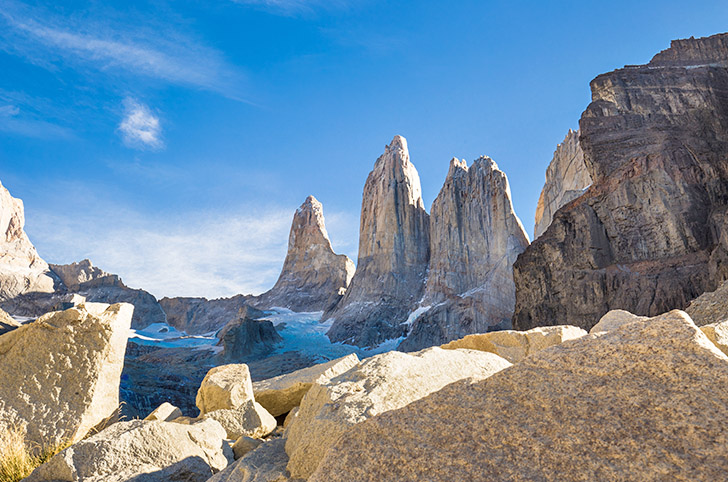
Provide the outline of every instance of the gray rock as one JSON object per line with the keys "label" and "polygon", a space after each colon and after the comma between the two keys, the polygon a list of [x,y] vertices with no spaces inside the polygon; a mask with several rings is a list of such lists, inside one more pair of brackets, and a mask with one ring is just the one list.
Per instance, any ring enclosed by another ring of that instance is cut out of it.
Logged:
{"label": "gray rock", "polygon": [[50,273],[48,265],[38,254],[24,230],[25,219],[23,202],[19,199],[13,198],[7,189],[0,183],[0,302],[4,302],[21,294],[37,292],[50,293],[54,291],[54,285],[56,281]]}
{"label": "gray rock", "polygon": [[297,210],[294,216],[290,232],[287,253],[280,276],[272,289],[256,298],[254,304],[260,308],[282,307],[298,312],[308,312],[323,311],[331,308],[332,299],[336,300],[338,294],[345,291],[354,275],[355,267],[352,261],[345,255],[338,255],[334,253],[325,225],[322,204],[310,195]]}
{"label": "gray rock", "polygon": [[263,355],[271,353],[283,339],[276,330],[272,322],[265,320],[254,320],[241,315],[238,319],[231,321],[216,335],[221,339],[217,344],[223,346],[222,359],[225,363],[232,363],[239,362],[252,355]]}
{"label": "gray rock", "polygon": [[538,201],[535,217],[534,237],[538,238],[549,226],[556,211],[564,205],[581,196],[588,187],[592,184],[592,180],[584,160],[584,155],[579,143],[579,132],[570,129],[563,142],[559,144],[549,165],[546,172],[546,180]]}
{"label": "gray rock", "polygon": [[249,306],[254,297],[247,295],[237,295],[230,298],[224,298],[209,300],[205,298],[192,298],[186,297],[162,298],[159,302],[167,316],[167,323],[180,331],[193,335],[205,334],[215,332],[222,328],[229,322],[237,317],[241,309],[247,309],[245,316],[255,319],[262,317],[264,313]]}
{"label": "gray rock", "polygon": [[419,177],[414,166],[410,161],[406,140],[397,135],[376,162],[365,184],[362,201],[359,250],[357,268],[347,292],[334,309],[324,313],[323,319],[334,319],[328,335],[331,340],[363,346],[374,346],[388,339],[397,338],[406,334],[407,326],[403,324],[422,296],[429,257],[429,220],[422,201]]}
{"label": "gray rock", "polygon": [[411,351],[457,339],[469,334],[486,332],[496,327],[507,327],[512,316],[515,303],[515,289],[512,266],[518,256],[529,244],[528,237],[513,209],[507,177],[491,158],[481,157],[468,168],[465,162],[453,159],[445,182],[432,206],[430,218],[430,259],[428,276],[424,295],[420,305],[429,308],[414,319],[410,332],[398,349],[405,351]]}

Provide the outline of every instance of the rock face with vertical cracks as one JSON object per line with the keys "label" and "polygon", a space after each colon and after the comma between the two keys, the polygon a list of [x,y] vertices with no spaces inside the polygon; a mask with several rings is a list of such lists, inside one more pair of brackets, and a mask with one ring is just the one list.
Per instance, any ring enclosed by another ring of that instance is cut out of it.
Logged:
{"label": "rock face with vertical cracks", "polygon": [[445,182],[438,196],[433,203],[430,216],[430,263],[425,292],[421,305],[424,312],[413,321],[410,332],[399,348],[404,351],[411,351],[457,339],[469,334],[486,332],[496,326],[509,328],[515,302],[515,290],[512,267],[517,257],[529,244],[528,237],[513,209],[507,177],[489,157],[480,157],[469,168],[464,161],[453,159]]}
{"label": "rock face with vertical cracks", "polygon": [[54,279],[50,273],[48,265],[39,255],[24,230],[25,219],[23,202],[19,199],[12,197],[8,190],[0,183],[0,302],[11,299],[20,294],[36,292],[51,293],[54,289]]}
{"label": "rock face with vertical cracks", "polygon": [[327,335],[333,341],[343,341],[361,346],[375,345],[385,340],[405,336],[407,328],[405,322],[410,312],[422,297],[429,256],[429,217],[424,208],[418,173],[409,158],[406,139],[397,135],[376,162],[366,181],[363,194],[358,261],[356,272],[344,297],[334,309],[326,312],[323,319],[335,319]]}
{"label": "rock face with vertical cracks", "polygon": [[579,143],[579,131],[570,130],[562,143],[558,145],[553,157],[547,169],[545,183],[538,201],[535,217],[534,238],[538,238],[549,226],[556,211],[561,207],[582,195],[587,187],[593,182],[584,161],[584,155]]}
{"label": "rock face with vertical cracks", "polygon": [[582,196],[558,210],[549,228],[519,257],[513,268],[517,294],[514,327],[523,330],[542,325],[569,324],[589,329],[610,309],[623,309],[638,315],[654,315],[676,308],[685,308],[694,297],[714,289],[728,274],[728,33],[705,38],[674,41],[669,49],[656,55],[647,66],[629,66],[598,77],[591,82],[592,101],[580,120],[580,142],[593,184]]}
{"label": "rock face with vertical cracks", "polygon": [[333,307],[347,287],[355,271],[354,263],[345,255],[338,255],[334,253],[325,225],[322,204],[310,195],[301,206],[296,210],[289,235],[288,250],[280,276],[273,288],[256,299],[254,304],[260,308],[283,307],[299,312],[323,311]]}

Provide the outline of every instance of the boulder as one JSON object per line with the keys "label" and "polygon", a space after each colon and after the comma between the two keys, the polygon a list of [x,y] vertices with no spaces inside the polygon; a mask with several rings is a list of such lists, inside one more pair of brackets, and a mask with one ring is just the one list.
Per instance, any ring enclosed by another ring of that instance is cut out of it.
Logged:
{"label": "boulder", "polygon": [[513,208],[507,176],[492,159],[482,155],[469,168],[464,160],[452,159],[444,185],[432,205],[430,217],[430,263],[424,294],[420,304],[421,314],[410,315],[411,327],[406,339],[398,346],[401,351],[413,351],[454,340],[469,334],[486,332],[497,326],[509,328],[515,304],[515,289],[512,266],[518,256],[529,244],[528,237]]}
{"label": "boulder", "polygon": [[144,420],[153,421],[166,421],[164,422],[172,421],[183,416],[181,410],[168,402],[165,402],[148,415]]}
{"label": "boulder", "polygon": [[271,415],[259,404],[252,400],[247,400],[241,405],[233,409],[219,409],[207,412],[199,417],[202,419],[213,419],[220,423],[226,431],[228,439],[235,440],[241,437],[261,438],[269,434],[275,430],[277,425],[276,419]]}
{"label": "boulder", "polygon": [[429,258],[429,217],[424,207],[418,173],[410,160],[406,139],[396,135],[383,155],[378,158],[366,181],[363,192],[357,269],[345,294],[334,308],[324,313],[322,320],[333,319],[328,335],[332,342],[344,342],[360,346],[375,346],[388,339],[398,338],[406,334],[407,325],[403,324],[422,297]]}
{"label": "boulder", "polygon": [[728,355],[728,321],[723,321],[723,322],[706,325],[700,327],[701,331],[705,334],[712,343],[724,353]]}
{"label": "boulder", "polygon": [[590,329],[589,333],[592,334],[602,332],[611,331],[631,322],[645,320],[649,317],[639,316],[635,315],[627,311],[618,309],[610,311],[600,318],[599,322]]}
{"label": "boulder", "polygon": [[724,321],[728,321],[728,281],[724,281],[715,291],[707,292],[702,294],[691,302],[685,311],[691,316],[697,326],[701,326],[709,324],[720,323]]}
{"label": "boulder", "polygon": [[550,225],[554,215],[558,209],[582,195],[587,188],[593,183],[584,159],[584,154],[579,143],[579,132],[570,129],[562,143],[558,145],[546,172],[546,179],[538,201],[535,217],[534,238],[538,238]]}
{"label": "boulder", "polygon": [[468,335],[462,339],[450,342],[441,347],[445,349],[470,349],[494,353],[512,363],[516,363],[533,354],[551,346],[557,345],[566,341],[584,336],[588,333],[580,328],[566,325],[536,328],[523,332],[508,330],[479,334]]}
{"label": "boulder", "polygon": [[223,346],[221,357],[225,363],[240,362],[252,356],[260,356],[268,354],[275,350],[276,345],[284,340],[276,330],[272,322],[265,320],[254,320],[241,314],[237,318],[228,323],[217,335],[221,340],[217,344]]}
{"label": "boulder", "polygon": [[263,444],[211,478],[208,482],[286,482],[290,480],[286,468],[288,458],[284,449],[285,439],[276,439]]}
{"label": "boulder", "polygon": [[299,405],[302,398],[314,383],[323,384],[332,378],[347,371],[359,363],[359,359],[356,354],[351,354],[344,357],[299,370],[273,378],[260,381],[253,383],[254,399],[274,416],[286,414]]}
{"label": "boulder", "polygon": [[321,385],[315,383],[304,396],[296,417],[291,421],[286,430],[286,451],[290,458],[287,467],[293,477],[306,478],[311,475],[331,445],[352,426],[376,415],[399,408],[440,389],[449,383],[466,378],[483,379],[509,366],[509,362],[494,354],[470,350],[444,350],[436,347],[409,354],[398,352],[390,352],[368,358],[353,368]]}
{"label": "boulder", "polygon": [[244,364],[231,364],[216,367],[209,370],[201,384],[196,397],[196,403],[201,415],[215,410],[226,409],[235,409],[243,406],[246,402],[254,400],[252,383],[248,366]]}
{"label": "boulder", "polygon": [[517,301],[512,326],[520,330],[565,323],[589,330],[601,316],[613,309],[623,309],[637,315],[654,316],[676,308],[683,309],[700,294],[716,289],[721,280],[728,279],[728,99],[724,94],[728,88],[728,33],[709,37],[674,41],[669,49],[656,55],[647,65],[629,66],[596,77],[591,83],[592,101],[581,116],[579,142],[593,184],[584,194],[557,210],[548,229],[521,254],[513,267]]}
{"label": "boulder", "polygon": [[254,302],[258,307],[282,307],[298,312],[308,312],[323,311],[331,308],[330,300],[342,290],[346,290],[354,274],[355,268],[354,263],[345,255],[338,255],[334,253],[325,225],[322,203],[310,195],[296,211],[290,231],[287,254],[279,277],[273,288],[256,298]]}
{"label": "boulder", "polygon": [[330,449],[309,482],[404,480],[452,481],[459,480],[522,480],[558,481],[627,480],[632,481],[677,480],[722,480],[728,472],[728,358],[709,341],[684,312],[674,311],[648,320],[627,324],[615,330],[574,339],[531,356],[483,381],[459,381],[403,408],[374,417],[344,433]]}
{"label": "boulder", "polygon": [[245,436],[240,436],[233,445],[232,448],[235,460],[239,459],[259,446],[264,442],[259,439],[257,439]]}
{"label": "boulder", "polygon": [[54,481],[117,482],[137,481],[154,482],[183,481],[203,482],[232,462],[232,451],[224,440],[225,432],[219,424],[211,420],[189,425],[157,421],[132,420],[117,423],[89,438],[79,442],[64,450],[36,469],[25,481],[30,482]]}
{"label": "boulder", "polygon": [[14,198],[4,186],[0,183],[0,302],[6,301],[24,293],[31,293],[35,292],[50,293],[54,291],[55,280],[49,270],[48,264],[40,257],[24,230],[25,219],[23,202],[19,199]]}
{"label": "boulder", "polygon": [[0,426],[24,426],[26,430],[26,442],[40,448],[78,441],[115,411],[119,404],[119,387],[126,345],[133,309],[129,304],[108,305],[89,303],[64,311],[49,313],[0,337]]}

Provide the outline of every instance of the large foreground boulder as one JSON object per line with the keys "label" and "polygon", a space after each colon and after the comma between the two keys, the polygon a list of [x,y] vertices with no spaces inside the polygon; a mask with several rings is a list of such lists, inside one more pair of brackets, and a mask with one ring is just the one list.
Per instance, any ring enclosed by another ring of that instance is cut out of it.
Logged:
{"label": "large foreground boulder", "polygon": [[544,349],[561,343],[568,340],[585,336],[587,332],[580,328],[567,325],[558,325],[560,326],[541,327],[523,332],[508,330],[479,334],[469,335],[461,339],[450,342],[441,347],[445,349],[470,349],[494,353],[515,364],[530,355]]}
{"label": "large foreground boulder", "polygon": [[9,426],[24,426],[26,430],[26,441],[41,448],[79,440],[116,410],[119,404],[119,387],[127,339],[134,307],[128,304],[109,305],[88,303],[65,311],[49,313],[0,337],[0,429]]}
{"label": "large foreground boulder", "polygon": [[431,481],[488,480],[590,481],[599,480],[651,481],[656,480],[704,481],[723,480],[728,472],[728,358],[704,336],[684,312],[675,311],[644,321],[638,321],[609,332],[582,337],[542,351],[483,381],[460,381],[402,409],[375,417],[347,431],[330,450],[309,481],[333,481],[426,480]]}
{"label": "large foreground boulder", "polygon": [[376,415],[402,407],[440,389],[449,383],[466,378],[483,379],[507,367],[511,364],[495,354],[469,350],[444,350],[440,348],[432,348],[410,354],[391,352],[369,358],[350,370],[322,385],[314,384],[303,398],[297,415],[290,423],[286,431],[286,451],[290,458],[287,467],[293,477],[306,478],[314,471],[330,446],[344,433],[354,425]]}
{"label": "large foreground boulder", "polygon": [[275,416],[283,415],[299,405],[303,397],[314,383],[323,384],[332,378],[347,371],[360,362],[356,354],[351,354],[344,357],[269,379],[264,380],[253,383],[254,399]]}
{"label": "large foreground boulder", "polygon": [[215,421],[205,421],[190,425],[156,421],[134,420],[117,423],[99,433],[64,450],[36,469],[25,481],[30,482],[77,482],[125,482],[129,481],[160,482],[176,481],[195,482],[205,482],[216,472],[225,468],[232,459],[231,449],[224,440],[226,431]]}

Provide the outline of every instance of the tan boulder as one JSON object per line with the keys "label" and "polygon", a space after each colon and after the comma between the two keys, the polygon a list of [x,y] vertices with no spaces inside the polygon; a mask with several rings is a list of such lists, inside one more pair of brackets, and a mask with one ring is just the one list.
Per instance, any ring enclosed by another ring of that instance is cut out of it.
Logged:
{"label": "tan boulder", "polygon": [[228,439],[235,440],[244,436],[255,438],[263,437],[274,431],[277,425],[276,419],[259,404],[252,400],[248,400],[238,407],[234,409],[221,409],[208,412],[201,416],[201,419],[212,419],[218,421],[226,431]]}
{"label": "tan boulder", "polygon": [[233,453],[236,460],[241,458],[251,451],[255,449],[264,442],[259,439],[257,439],[245,436],[242,436],[236,440],[232,447]]}
{"label": "tan boulder", "polygon": [[4,334],[17,328],[22,325],[16,321],[2,309],[0,309],[0,335]]}
{"label": "tan boulder", "polygon": [[691,301],[689,306],[685,310],[691,317],[697,326],[703,326],[708,324],[719,323],[724,321],[728,321],[728,281],[723,281],[715,291],[704,293],[697,298]]}
{"label": "tan boulder", "polygon": [[288,458],[284,447],[285,439],[276,439],[266,442],[211,478],[208,482],[286,482],[291,480],[286,469]]}
{"label": "tan boulder", "polygon": [[572,340],[531,356],[483,381],[460,381],[401,409],[376,416],[344,433],[328,452],[309,482],[404,480],[452,481],[461,480],[491,480],[590,481],[595,480],[670,481],[723,480],[728,472],[728,358],[709,341],[684,312],[675,311],[641,322],[630,323],[614,330]]}
{"label": "tan boulder", "polygon": [[216,367],[210,370],[204,378],[196,396],[196,404],[202,415],[209,412],[222,409],[235,409],[241,406],[246,402],[254,401],[252,383],[248,366],[244,364],[230,364]]}
{"label": "tan boulder", "polygon": [[252,383],[255,399],[275,417],[287,413],[300,404],[301,399],[314,383],[321,384],[353,367],[360,362],[356,354],[351,354],[344,357],[272,378]]}
{"label": "tan boulder", "polygon": [[557,345],[567,340],[581,337],[587,334],[582,328],[566,325],[561,325],[535,328],[524,332],[509,330],[498,331],[481,334],[469,335],[441,346],[445,349],[460,349],[464,348],[494,353],[513,363],[518,362],[530,355],[551,346]]}
{"label": "tan boulder", "polygon": [[172,421],[179,418],[183,416],[181,410],[177,407],[167,402],[165,402],[147,416],[144,420],[153,421]]}
{"label": "tan boulder", "polygon": [[599,322],[590,329],[589,333],[592,334],[603,332],[611,331],[629,323],[646,320],[648,317],[635,315],[627,311],[619,309],[610,311],[600,318]]}
{"label": "tan boulder", "polygon": [[232,459],[232,451],[224,440],[225,432],[219,424],[211,420],[189,425],[157,421],[134,420],[117,423],[99,433],[64,450],[36,469],[25,481],[30,482],[58,481],[109,482],[123,482],[134,480],[149,482],[165,482],[176,480],[191,482],[205,482],[216,472],[225,468]]}
{"label": "tan boulder", "polygon": [[715,346],[728,356],[728,321],[723,321],[723,322],[706,325],[700,327],[701,330]]}
{"label": "tan boulder", "polygon": [[287,467],[293,477],[307,478],[316,468],[330,446],[352,426],[381,413],[400,408],[433,392],[452,382],[466,378],[483,379],[509,366],[509,362],[494,354],[469,350],[445,350],[435,347],[413,353],[390,352],[368,358],[355,367],[323,384],[314,384],[303,398],[296,416],[286,429],[286,451],[290,458]]}
{"label": "tan boulder", "polygon": [[133,305],[121,304],[111,305],[89,303],[61,312],[51,312],[0,337],[0,429],[9,426],[24,426],[26,430],[26,442],[39,448],[80,440],[93,428],[109,417],[118,408],[120,379],[133,309]]}

